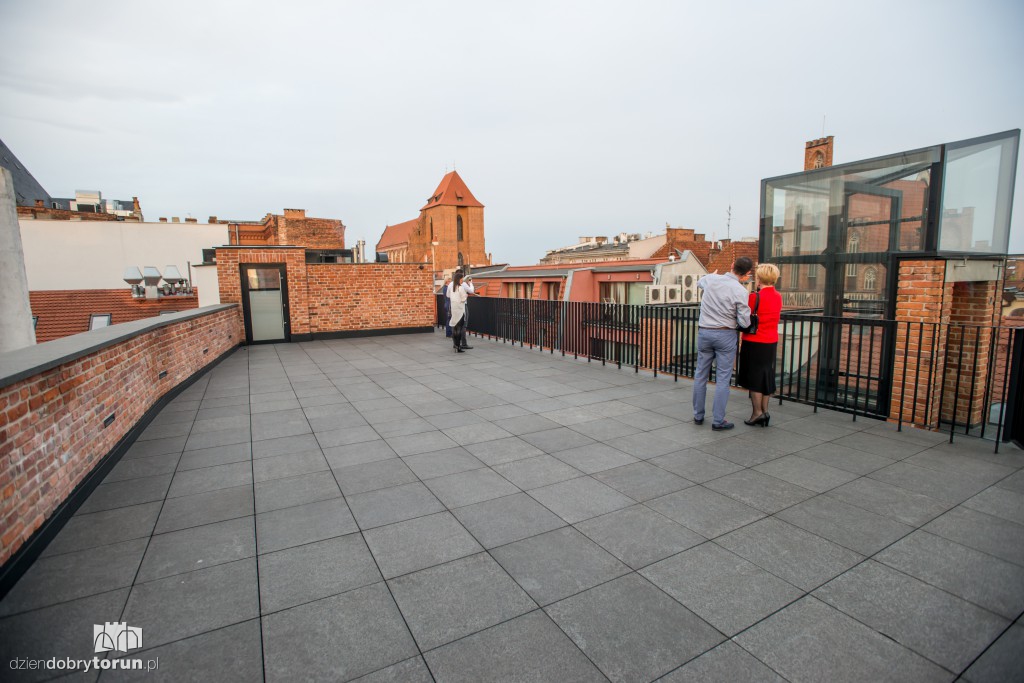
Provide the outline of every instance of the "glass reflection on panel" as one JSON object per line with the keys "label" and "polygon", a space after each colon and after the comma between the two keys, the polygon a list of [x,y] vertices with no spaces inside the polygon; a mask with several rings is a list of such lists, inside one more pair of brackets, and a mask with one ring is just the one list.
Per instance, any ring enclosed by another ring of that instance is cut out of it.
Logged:
{"label": "glass reflection on panel", "polygon": [[277,290],[281,288],[280,277],[280,271],[276,268],[247,268],[246,273],[247,273],[248,287],[251,290]]}
{"label": "glass reflection on panel", "polygon": [[943,251],[994,253],[1007,253],[1009,231],[1010,203],[1017,150],[1017,138],[1014,136],[949,150],[946,158],[939,249]]}

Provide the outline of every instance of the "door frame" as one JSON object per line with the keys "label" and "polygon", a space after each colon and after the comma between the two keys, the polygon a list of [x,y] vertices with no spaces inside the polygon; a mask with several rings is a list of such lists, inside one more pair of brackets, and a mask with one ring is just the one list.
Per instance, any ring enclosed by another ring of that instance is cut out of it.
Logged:
{"label": "door frame", "polygon": [[[285,263],[239,263],[239,273],[244,326],[247,345],[286,343],[291,342],[290,319],[290,312],[288,300],[287,273],[287,267]],[[276,268],[280,274],[282,298],[282,309],[284,321],[284,339],[268,340],[252,341],[252,326],[250,305],[248,295],[250,291],[245,271],[250,267],[269,268]]]}

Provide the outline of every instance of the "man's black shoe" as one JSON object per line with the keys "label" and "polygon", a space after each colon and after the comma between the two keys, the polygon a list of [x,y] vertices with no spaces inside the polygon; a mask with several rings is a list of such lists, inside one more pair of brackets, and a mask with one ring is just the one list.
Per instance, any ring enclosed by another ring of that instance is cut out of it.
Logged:
{"label": "man's black shoe", "polygon": [[717,425],[712,423],[712,430],[718,431],[722,431],[727,430],[734,428],[735,424],[728,422],[724,422]]}
{"label": "man's black shoe", "polygon": [[474,347],[468,345],[464,345],[460,347],[465,350],[473,349]]}
{"label": "man's black shoe", "polygon": [[700,419],[694,418],[694,424],[700,426],[698,425],[703,425],[704,421],[704,419],[702,418]]}

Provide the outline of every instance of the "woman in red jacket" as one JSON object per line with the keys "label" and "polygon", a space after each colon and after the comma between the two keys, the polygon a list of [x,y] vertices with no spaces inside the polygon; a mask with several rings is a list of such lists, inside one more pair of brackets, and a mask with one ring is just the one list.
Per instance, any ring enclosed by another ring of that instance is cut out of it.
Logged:
{"label": "woman in red jacket", "polygon": [[749,303],[752,312],[757,305],[758,327],[756,334],[743,333],[737,381],[740,386],[748,389],[752,407],[752,414],[749,420],[744,421],[746,425],[768,427],[771,415],[767,412],[770,398],[776,389],[775,373],[778,327],[782,306],[782,298],[774,287],[779,275],[779,269],[772,264],[762,263],[755,270],[759,292],[750,294]]}

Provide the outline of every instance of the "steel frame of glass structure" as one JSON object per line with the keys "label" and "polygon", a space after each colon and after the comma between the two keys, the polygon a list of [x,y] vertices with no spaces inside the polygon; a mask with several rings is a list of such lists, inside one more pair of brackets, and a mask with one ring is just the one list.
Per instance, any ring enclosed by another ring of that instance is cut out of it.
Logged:
{"label": "steel frame of glass structure", "polygon": [[777,264],[782,272],[779,287],[786,309],[802,309],[827,316],[894,319],[900,259],[1003,258],[1007,253],[1020,130],[1016,130],[762,180],[759,261]]}

